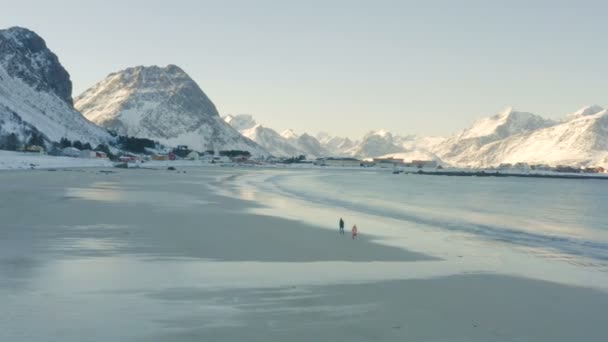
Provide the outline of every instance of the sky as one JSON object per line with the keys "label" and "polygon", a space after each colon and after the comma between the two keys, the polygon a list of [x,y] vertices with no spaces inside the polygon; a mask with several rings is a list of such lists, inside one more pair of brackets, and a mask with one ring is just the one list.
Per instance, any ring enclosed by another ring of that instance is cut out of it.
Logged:
{"label": "sky", "polygon": [[316,1],[252,1],[120,0],[92,1],[58,0],[50,1],[0,0],[0,27],[23,26],[33,30],[43,37],[71,75],[75,96],[113,72],[136,65],[178,65],[192,77],[217,106],[221,114],[251,114],[263,125],[280,130],[290,128],[300,133],[325,131],[331,134],[356,138],[373,129],[386,129],[399,134],[450,135],[469,126],[477,119],[495,114],[508,106],[557,119],[586,105],[608,105],[606,78],[608,74],[608,26],[605,21],[608,5],[598,1],[405,1]]}

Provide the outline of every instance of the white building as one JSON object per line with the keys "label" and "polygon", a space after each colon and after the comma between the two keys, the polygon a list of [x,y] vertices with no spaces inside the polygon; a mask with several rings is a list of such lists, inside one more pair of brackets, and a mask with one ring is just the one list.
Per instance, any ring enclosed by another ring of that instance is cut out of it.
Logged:
{"label": "white building", "polygon": [[186,157],[186,159],[191,160],[199,160],[199,153],[198,153],[195,151],[191,151]]}
{"label": "white building", "polygon": [[316,164],[319,165],[324,166],[347,167],[360,167],[361,165],[361,161],[355,158],[323,158],[325,159],[318,160]]}
{"label": "white building", "polygon": [[79,156],[80,158],[93,159],[97,158],[97,154],[95,151],[87,150],[82,150],[81,152],[80,150]]}
{"label": "white building", "polygon": [[74,157],[76,158],[80,157],[80,152],[82,152],[78,149],[73,147],[67,147],[63,149],[61,153],[64,156]]}

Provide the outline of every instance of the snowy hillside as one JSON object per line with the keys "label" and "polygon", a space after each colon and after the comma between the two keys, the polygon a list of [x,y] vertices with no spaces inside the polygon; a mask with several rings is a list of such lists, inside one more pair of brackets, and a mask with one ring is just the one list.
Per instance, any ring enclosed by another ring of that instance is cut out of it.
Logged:
{"label": "snowy hillside", "polygon": [[300,150],[304,152],[303,154],[310,158],[314,158],[330,156],[328,152],[319,142],[316,138],[306,133],[304,133],[291,140],[292,144],[296,146]]}
{"label": "snowy hillside", "polygon": [[25,28],[14,27],[4,30],[0,30],[0,136],[10,133],[16,133],[22,141],[26,140],[33,131],[41,132],[47,142],[59,141],[63,137],[93,144],[106,143],[112,138],[105,130],[96,126],[87,120],[72,107],[72,86],[69,75],[59,62],[57,56],[48,49],[44,40],[35,33]]}
{"label": "snowy hillside", "polygon": [[330,155],[335,157],[344,156],[349,156],[348,151],[354,147],[357,143],[348,138],[344,137],[332,136],[324,132],[320,132],[315,136],[321,145],[327,152]]}
{"label": "snowy hillside", "polygon": [[602,111],[604,109],[600,106],[596,105],[590,105],[592,106],[587,106],[567,115],[566,116],[566,121],[570,121],[576,119],[586,116],[588,116],[596,114]]}
{"label": "snowy hillside", "polygon": [[395,142],[391,133],[385,130],[379,130],[370,132],[364,136],[359,144],[347,151],[350,155],[363,158],[366,157],[377,157],[388,154],[402,152],[404,149]]}
{"label": "snowy hillside", "polygon": [[315,138],[307,134],[299,135],[291,130],[287,130],[280,134],[274,130],[263,126],[255,121],[251,115],[226,115],[223,119],[233,127],[239,130],[242,135],[254,141],[263,147],[271,154],[278,157],[289,157],[305,155],[309,158],[316,158],[326,155],[326,151]]}
{"label": "snowy hillside", "polygon": [[483,157],[479,154],[482,146],[507,138],[514,135],[530,132],[554,125],[554,121],[545,119],[532,113],[522,112],[517,111],[512,108],[507,108],[502,112],[493,116],[479,120],[473,124],[473,126],[452,137],[447,139],[436,146],[431,150],[448,163],[456,165],[480,165],[479,160]]}
{"label": "snowy hillside", "polygon": [[481,120],[472,127],[438,145],[433,152],[449,163],[460,166],[485,167],[498,165],[502,163],[519,163],[582,166],[608,165],[608,115],[600,106],[588,106],[568,115],[563,122],[554,122],[529,113],[522,113],[509,109],[493,117]]}
{"label": "snowy hillside", "polygon": [[268,154],[261,146],[243,136],[220,117],[215,106],[195,82],[181,69],[173,64],[165,67],[152,66],[148,67],[140,66],[123,70],[112,74],[86,91],[75,99],[75,105],[88,119],[101,126],[115,131],[122,135],[142,137],[158,141],[168,146],[187,145],[194,150],[227,150],[232,149],[247,150],[256,155]]}
{"label": "snowy hillside", "polygon": [[279,157],[289,157],[298,156],[305,153],[303,151],[299,150],[275,131],[273,129],[267,128],[259,124],[257,124],[252,127],[241,131],[244,136],[256,142],[266,149],[271,155]]}
{"label": "snowy hillside", "polygon": [[603,110],[595,114],[582,115],[569,121],[549,127],[526,133],[517,135],[483,146],[479,151],[476,165],[482,166],[495,165],[502,163],[509,163],[526,162],[532,164],[538,164],[584,166],[608,166],[608,111]]}
{"label": "snowy hillside", "polygon": [[233,115],[230,114],[223,117],[224,121],[230,125],[238,131],[246,130],[251,128],[257,124],[252,115],[247,114]]}

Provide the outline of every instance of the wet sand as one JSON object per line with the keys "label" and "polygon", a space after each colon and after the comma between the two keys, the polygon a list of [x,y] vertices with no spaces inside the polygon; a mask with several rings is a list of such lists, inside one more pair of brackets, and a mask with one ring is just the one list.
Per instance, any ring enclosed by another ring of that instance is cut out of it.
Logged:
{"label": "wet sand", "polygon": [[186,173],[157,170],[120,170],[106,174],[94,169],[63,171],[0,171],[0,291],[0,341],[104,341],[111,340],[134,341],[286,341],[332,340],[337,341],[558,341],[603,341],[608,332],[601,315],[608,306],[608,294],[590,289],[569,287],[547,282],[486,274],[410,279],[406,266],[416,264],[420,269],[432,268],[437,259],[423,254],[372,243],[370,235],[354,241],[337,233],[337,220],[327,224],[336,230],[307,225],[300,222],[246,212],[254,204],[213,194],[209,185],[237,171],[218,168],[185,169]]}

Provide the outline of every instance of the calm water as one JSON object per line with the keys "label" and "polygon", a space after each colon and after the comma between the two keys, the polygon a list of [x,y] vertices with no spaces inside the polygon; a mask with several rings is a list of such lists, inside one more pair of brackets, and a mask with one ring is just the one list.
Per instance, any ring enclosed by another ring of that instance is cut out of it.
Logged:
{"label": "calm water", "polygon": [[608,183],[602,181],[510,178],[444,177],[437,176],[395,175],[385,172],[358,172],[347,175],[341,172],[275,176],[270,179],[281,191],[315,202],[350,208],[356,210],[445,229],[469,233],[483,238],[496,240],[523,246],[549,248],[569,254],[584,256],[604,261],[608,259]]}
{"label": "calm water", "polygon": [[608,183],[594,180],[452,177],[409,175],[393,175],[390,171],[320,170],[281,171],[272,170],[242,177],[238,182],[239,198],[250,199],[267,204],[272,209],[260,209],[259,213],[289,217],[333,229],[339,216],[344,216],[348,227],[356,222],[361,233],[375,236],[378,242],[424,253],[444,259],[448,264],[445,273],[492,272],[530,277],[576,285],[608,289],[608,214],[605,210],[608,194],[605,190]]}

